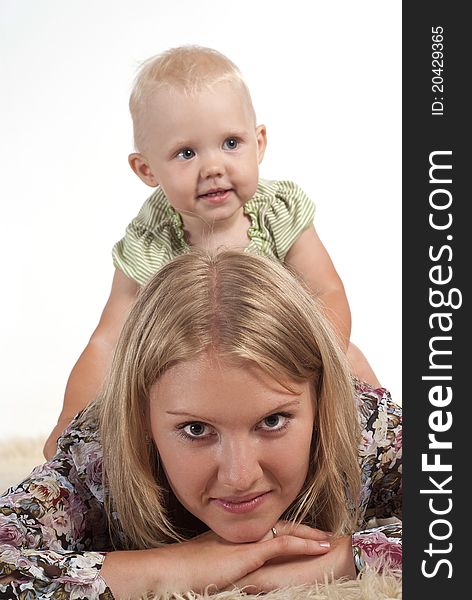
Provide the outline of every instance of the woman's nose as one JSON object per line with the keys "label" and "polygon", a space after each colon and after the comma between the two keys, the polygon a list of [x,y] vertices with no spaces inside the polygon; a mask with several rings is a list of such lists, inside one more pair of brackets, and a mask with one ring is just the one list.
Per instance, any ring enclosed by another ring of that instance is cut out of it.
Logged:
{"label": "woman's nose", "polygon": [[247,438],[242,440],[234,440],[225,442],[222,446],[218,468],[218,481],[222,484],[236,491],[251,490],[264,473],[260,463],[260,458],[256,449]]}

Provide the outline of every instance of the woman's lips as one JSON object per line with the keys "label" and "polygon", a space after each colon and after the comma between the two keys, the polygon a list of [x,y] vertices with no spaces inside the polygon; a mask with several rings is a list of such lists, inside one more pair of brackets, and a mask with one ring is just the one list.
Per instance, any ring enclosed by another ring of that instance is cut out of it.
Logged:
{"label": "woman's lips", "polygon": [[269,494],[269,492],[265,492],[258,495],[242,498],[230,497],[232,498],[213,498],[211,501],[225,510],[225,511],[233,513],[246,513],[256,509],[264,502]]}

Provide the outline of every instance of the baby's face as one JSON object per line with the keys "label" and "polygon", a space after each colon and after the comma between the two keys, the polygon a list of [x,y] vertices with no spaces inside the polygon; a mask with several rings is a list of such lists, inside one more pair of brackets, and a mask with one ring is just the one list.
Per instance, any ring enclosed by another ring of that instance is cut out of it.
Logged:
{"label": "baby's face", "polygon": [[[187,95],[177,90],[159,90],[152,99],[146,124],[146,146],[141,155],[131,155],[130,162],[136,173],[150,186],[160,185],[172,206],[185,218],[197,217],[209,223],[231,219],[255,193],[259,176],[258,167],[263,157],[266,143],[265,126],[256,127],[252,110],[247,98],[233,83],[226,82],[215,85],[213,89]],[[139,158],[133,163],[133,156]]]}

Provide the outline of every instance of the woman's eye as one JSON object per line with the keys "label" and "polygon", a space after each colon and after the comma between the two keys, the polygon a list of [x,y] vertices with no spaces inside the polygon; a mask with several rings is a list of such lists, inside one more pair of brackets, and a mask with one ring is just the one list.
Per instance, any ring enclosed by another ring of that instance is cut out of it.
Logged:
{"label": "woman's eye", "polygon": [[178,153],[177,157],[182,160],[188,160],[194,157],[195,156],[195,152],[191,149],[189,148],[185,148]]}
{"label": "woman's eye", "polygon": [[289,421],[288,417],[283,415],[279,413],[275,413],[263,419],[261,423],[261,429],[268,431],[269,430],[280,430],[286,427]]}
{"label": "woman's eye", "polygon": [[204,423],[198,422],[193,422],[195,423],[190,423],[184,426],[183,430],[187,436],[194,438],[202,437],[206,434],[208,434],[207,427]]}
{"label": "woman's eye", "polygon": [[227,150],[235,150],[239,145],[239,141],[235,138],[232,137],[225,140],[224,145],[223,143],[223,148]]}

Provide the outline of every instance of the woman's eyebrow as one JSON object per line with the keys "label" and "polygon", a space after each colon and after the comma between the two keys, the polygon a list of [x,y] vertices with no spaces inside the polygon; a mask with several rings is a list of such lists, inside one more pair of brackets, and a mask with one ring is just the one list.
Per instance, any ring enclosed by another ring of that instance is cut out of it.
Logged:
{"label": "woman's eyebrow", "polygon": [[203,415],[198,416],[184,410],[176,410],[174,411],[166,411],[165,414],[176,416],[180,416],[187,417],[197,420],[208,420],[202,416]]}
{"label": "woman's eyebrow", "polygon": [[[279,404],[272,406],[266,411],[262,415],[267,415],[272,414],[292,408],[293,409],[299,407],[302,401],[298,398],[295,398],[289,401]],[[169,415],[186,417],[198,420],[208,421],[212,420],[207,418],[202,415],[196,415],[183,409],[181,410],[170,410],[165,413]]]}
{"label": "woman's eyebrow", "polygon": [[271,407],[268,411],[264,413],[266,415],[275,413],[283,411],[290,409],[294,409],[299,407],[301,403],[301,401],[299,398],[295,398],[287,402]]}

